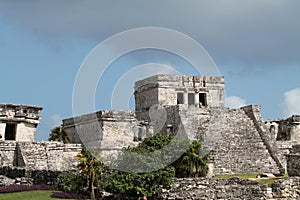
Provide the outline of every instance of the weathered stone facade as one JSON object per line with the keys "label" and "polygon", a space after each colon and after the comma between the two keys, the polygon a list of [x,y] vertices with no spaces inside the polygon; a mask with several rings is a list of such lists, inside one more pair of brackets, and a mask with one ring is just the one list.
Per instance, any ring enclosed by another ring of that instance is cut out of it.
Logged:
{"label": "weathered stone facade", "polygon": [[36,130],[38,124],[40,119],[40,113],[42,109],[41,107],[21,105],[9,104],[0,104],[0,140],[4,140],[23,141],[33,142],[35,138]]}
{"label": "weathered stone facade", "polygon": [[177,75],[157,75],[135,82],[135,99],[136,111],[148,111],[151,107],[155,105],[170,106],[179,104],[192,105],[199,107],[205,106],[214,107],[223,107],[224,103],[224,77],[191,76]]}
{"label": "weathered stone facade", "polygon": [[300,198],[299,188],[300,190],[300,179],[299,177],[283,179],[278,180],[273,183],[269,189],[266,185],[259,185],[257,181],[253,181],[244,179],[240,179],[235,177],[228,179],[210,179],[202,178],[188,179],[189,178],[182,179],[174,179],[174,184],[170,190],[165,190],[162,194],[162,199],[168,200],[181,199],[187,199],[185,200],[194,199],[204,200],[213,199],[222,199],[226,200],[239,199],[251,199],[258,200],[262,199],[279,200],[294,200]]}
{"label": "weathered stone facade", "polygon": [[5,167],[20,167],[38,170],[46,170],[63,171],[75,169],[77,163],[75,157],[81,150],[82,148],[81,144],[63,144],[59,142],[34,142],[37,125],[39,124],[41,107],[10,104],[0,104],[0,166]]}
{"label": "weathered stone facade", "polygon": [[280,159],[282,164],[285,169],[288,167],[286,165],[287,161],[285,155],[290,154],[294,145],[296,145],[300,143],[300,115],[293,115],[292,117],[282,120],[266,120],[265,123],[266,126],[269,131],[270,135],[270,140],[274,142],[272,143],[276,145],[280,153]]}
{"label": "weathered stone facade", "polygon": [[[183,75],[157,75],[135,82],[135,95],[136,107],[135,111],[102,111],[72,118],[63,120],[63,126],[71,137],[72,142],[77,143],[81,143],[90,147],[97,147],[101,149],[101,154],[109,160],[111,155],[116,154],[122,147],[137,145],[137,142],[157,132],[183,133],[191,140],[200,139],[204,144],[211,151],[214,173],[219,174],[252,173],[262,173],[266,172],[279,173],[283,173],[286,166],[281,143],[277,143],[274,131],[279,130],[279,126],[271,129],[268,122],[264,122],[260,114],[260,106],[248,106],[238,109],[229,109],[224,107],[224,77],[181,76]],[[294,116],[291,120],[294,125],[296,120]],[[297,127],[291,130],[297,132]]]}
{"label": "weathered stone facade", "polygon": [[242,199],[244,200],[249,199],[265,199],[266,195],[267,187],[264,185],[262,186],[257,183],[259,182],[242,179],[237,178],[225,179],[214,179],[198,178],[190,179],[184,178],[186,179],[174,179],[174,183],[171,189],[163,192],[162,195],[162,199],[168,200],[183,199],[187,200],[198,199],[204,200],[215,199],[225,199],[223,200]]}
{"label": "weathered stone facade", "polygon": [[290,153],[288,154],[286,154],[287,166],[287,172],[289,175],[290,176],[296,176],[300,177],[300,145],[294,145]]}
{"label": "weathered stone facade", "polygon": [[65,171],[75,169],[77,164],[75,157],[80,152],[82,148],[81,144],[63,144],[59,142],[33,142],[35,143],[28,142],[2,141],[0,144],[0,166],[7,166],[11,167],[15,166],[18,167],[22,167],[39,170],[50,170]]}

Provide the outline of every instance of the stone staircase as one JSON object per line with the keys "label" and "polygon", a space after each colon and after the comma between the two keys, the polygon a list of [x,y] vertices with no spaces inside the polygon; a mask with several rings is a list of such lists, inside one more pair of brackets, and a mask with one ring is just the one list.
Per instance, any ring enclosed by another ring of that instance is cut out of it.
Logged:
{"label": "stone staircase", "polygon": [[214,174],[228,174],[251,173],[266,173],[264,172],[278,174],[280,167],[272,157],[253,121],[245,112],[243,109],[211,108],[209,109],[189,107],[184,109],[179,109],[179,114],[186,133],[190,139],[201,139],[203,143],[211,152],[215,163],[214,170]]}
{"label": "stone staircase", "polygon": [[211,142],[214,141],[212,147],[214,154],[213,158],[215,162],[214,170],[215,174],[228,174],[251,173],[263,173],[267,172],[277,174],[279,173],[279,167],[270,154],[258,131],[255,126],[254,122],[248,117],[242,109],[230,110],[223,109],[223,111],[213,114],[213,119],[211,119],[209,129],[207,130],[205,139],[206,139],[213,135],[213,139],[208,140]]}

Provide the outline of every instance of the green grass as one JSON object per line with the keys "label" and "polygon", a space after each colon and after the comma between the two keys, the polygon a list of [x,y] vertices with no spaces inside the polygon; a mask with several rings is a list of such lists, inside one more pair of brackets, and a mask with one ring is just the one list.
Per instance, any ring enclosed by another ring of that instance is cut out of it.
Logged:
{"label": "green grass", "polygon": [[57,192],[56,191],[46,190],[37,190],[35,191],[30,191],[22,192],[12,193],[0,194],[0,200],[36,200],[59,200],[56,198],[51,198],[50,196],[53,192]]}
{"label": "green grass", "polygon": [[[256,178],[258,174],[232,174],[228,175],[215,175],[215,178],[227,178],[238,177],[244,179]],[[289,177],[287,176],[289,175],[285,174],[284,175],[279,177],[267,179],[268,178],[256,180],[258,181],[260,185],[264,185],[266,184],[270,187],[274,181],[275,182],[277,180],[285,178]]]}
{"label": "green grass", "polygon": [[215,175],[215,178],[227,178],[238,177],[244,179],[252,178],[256,178],[257,174],[230,174],[228,175]]}

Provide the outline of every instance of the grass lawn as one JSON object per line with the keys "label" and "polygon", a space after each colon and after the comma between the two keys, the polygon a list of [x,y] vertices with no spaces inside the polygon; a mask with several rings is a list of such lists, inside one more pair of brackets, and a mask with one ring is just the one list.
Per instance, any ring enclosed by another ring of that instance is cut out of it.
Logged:
{"label": "grass lawn", "polygon": [[[235,174],[231,175],[216,175],[215,178],[225,178],[238,177],[244,179],[248,179],[252,180],[255,179],[258,174]],[[287,178],[288,176],[289,175],[285,174],[282,176],[274,178],[271,178],[267,179],[269,178],[256,179],[259,183],[260,184],[262,185],[267,184],[268,186],[272,186],[270,185],[275,181],[279,179]]]}
{"label": "grass lawn", "polygon": [[0,194],[0,200],[56,200],[54,199],[59,200],[56,198],[51,198],[50,195],[56,191],[46,190],[38,190],[34,191],[30,191],[22,192],[12,193]]}

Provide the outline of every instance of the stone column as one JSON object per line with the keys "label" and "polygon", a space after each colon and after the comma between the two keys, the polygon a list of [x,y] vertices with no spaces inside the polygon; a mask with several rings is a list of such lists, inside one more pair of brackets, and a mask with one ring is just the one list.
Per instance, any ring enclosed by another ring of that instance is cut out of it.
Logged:
{"label": "stone column", "polygon": [[195,106],[198,107],[199,107],[199,93],[195,93]]}
{"label": "stone column", "polygon": [[4,123],[0,122],[0,141],[4,141],[5,139],[5,133],[6,123]]}
{"label": "stone column", "polygon": [[183,96],[184,96],[183,100],[183,104],[188,105],[188,92],[184,92]]}

